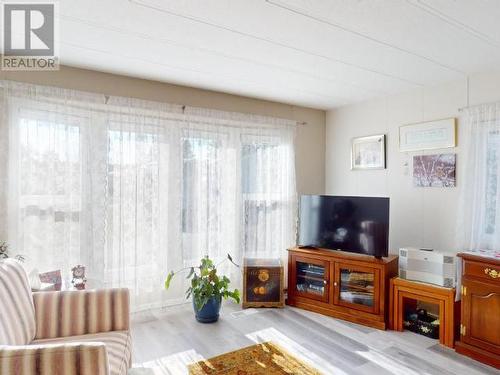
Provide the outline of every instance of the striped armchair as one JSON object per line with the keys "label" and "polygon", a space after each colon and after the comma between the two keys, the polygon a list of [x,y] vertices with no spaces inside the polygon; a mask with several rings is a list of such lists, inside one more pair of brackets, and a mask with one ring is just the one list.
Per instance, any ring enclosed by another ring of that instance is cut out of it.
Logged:
{"label": "striped armchair", "polygon": [[129,329],[129,289],[108,289],[88,291],[73,291],[32,293],[24,270],[20,264],[13,260],[0,260],[0,375],[125,375],[131,364],[131,341]]}

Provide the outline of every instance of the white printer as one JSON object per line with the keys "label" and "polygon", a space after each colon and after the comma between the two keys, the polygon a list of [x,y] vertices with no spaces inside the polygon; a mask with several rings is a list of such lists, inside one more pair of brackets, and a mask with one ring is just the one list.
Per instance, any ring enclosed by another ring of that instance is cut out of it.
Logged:
{"label": "white printer", "polygon": [[430,249],[420,249],[409,247],[399,249],[399,276],[404,279],[430,283],[445,287],[451,288],[456,287],[457,278],[456,271],[457,259],[456,254],[437,251]]}

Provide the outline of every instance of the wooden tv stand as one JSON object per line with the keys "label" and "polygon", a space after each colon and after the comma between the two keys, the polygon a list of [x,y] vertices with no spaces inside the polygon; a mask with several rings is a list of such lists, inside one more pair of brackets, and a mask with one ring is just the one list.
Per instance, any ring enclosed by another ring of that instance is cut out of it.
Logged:
{"label": "wooden tv stand", "polygon": [[389,280],[398,275],[398,256],[392,255],[388,257],[381,258],[338,251],[295,247],[288,250],[288,297],[286,303],[289,305],[376,328],[385,330],[388,322]]}

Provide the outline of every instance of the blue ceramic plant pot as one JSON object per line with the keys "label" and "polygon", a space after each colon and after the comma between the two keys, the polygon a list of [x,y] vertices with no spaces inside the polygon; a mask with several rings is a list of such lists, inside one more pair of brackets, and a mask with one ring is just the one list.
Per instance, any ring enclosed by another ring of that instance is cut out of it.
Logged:
{"label": "blue ceramic plant pot", "polygon": [[193,306],[196,318],[197,321],[203,323],[210,323],[218,321],[221,304],[221,297],[217,298],[218,297],[211,297],[208,301],[202,308],[202,309],[198,311],[194,303],[194,298],[193,301]]}

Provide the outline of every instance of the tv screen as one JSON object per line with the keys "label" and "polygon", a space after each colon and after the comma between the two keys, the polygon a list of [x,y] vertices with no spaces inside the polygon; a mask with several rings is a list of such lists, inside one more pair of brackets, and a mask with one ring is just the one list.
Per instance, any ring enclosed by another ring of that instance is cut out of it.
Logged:
{"label": "tv screen", "polygon": [[389,198],[368,197],[332,196],[302,195],[300,201],[299,236],[299,245],[345,251],[382,257],[388,255],[389,209]]}

